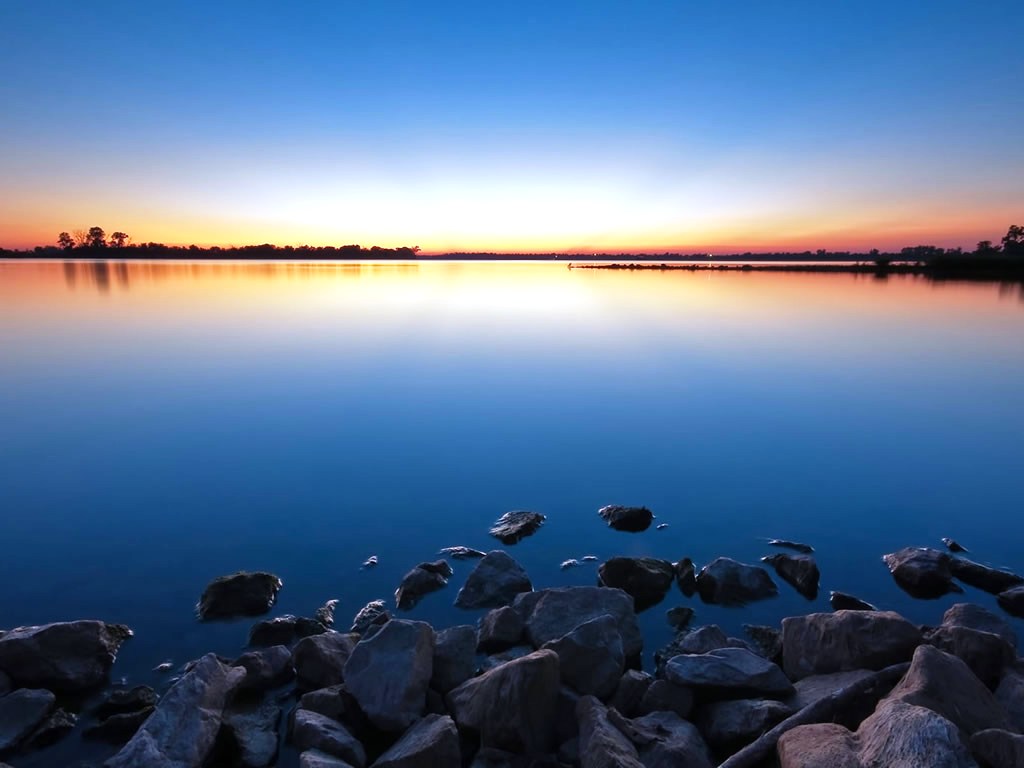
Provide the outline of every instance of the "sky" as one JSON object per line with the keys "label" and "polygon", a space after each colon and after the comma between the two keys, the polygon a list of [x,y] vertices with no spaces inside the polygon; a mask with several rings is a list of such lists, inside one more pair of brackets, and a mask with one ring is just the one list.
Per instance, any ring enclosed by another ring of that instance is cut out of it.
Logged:
{"label": "sky", "polygon": [[1019,41],[1024,5],[1020,0],[752,1],[545,2],[235,1],[2,0],[0,15],[0,247],[17,248],[54,243],[59,232],[95,226],[127,232],[135,242],[213,245],[255,244],[420,246],[425,251],[705,252],[893,248],[918,244],[972,247],[979,239],[999,240],[1011,223],[1024,223],[1024,48]]}

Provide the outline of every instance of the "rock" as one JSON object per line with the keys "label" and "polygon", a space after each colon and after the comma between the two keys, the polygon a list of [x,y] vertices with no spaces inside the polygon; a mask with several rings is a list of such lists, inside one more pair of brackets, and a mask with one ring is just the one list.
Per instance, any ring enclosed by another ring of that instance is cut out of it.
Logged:
{"label": "rock", "polygon": [[809,555],[793,555],[777,553],[761,558],[763,562],[771,564],[780,577],[796,589],[796,591],[808,600],[817,600],[819,586],[820,572],[813,557]]}
{"label": "rock", "polygon": [[95,710],[96,717],[101,720],[108,718],[115,715],[135,712],[146,709],[153,708],[157,705],[159,698],[154,690],[148,686],[137,686],[130,689],[114,689],[107,695],[105,699]]}
{"label": "rock", "polygon": [[212,750],[221,726],[224,707],[246,673],[242,668],[228,666],[220,662],[214,654],[208,654],[197,661],[163,697],[155,710],[122,750],[103,764],[108,768],[136,768],[141,765],[150,768],[197,768],[202,765]]}
{"label": "rock", "polygon": [[[796,694],[785,701],[796,711],[811,705],[872,675],[870,670],[852,670],[848,671],[807,677],[795,682]],[[851,700],[835,713],[833,721],[851,729],[856,729],[874,710],[880,695],[889,691],[881,691],[877,693],[870,692]]]}
{"label": "rock", "polygon": [[613,695],[608,705],[613,708],[629,718],[640,714],[639,705],[654,679],[651,675],[637,670],[626,670],[620,679]]}
{"label": "rock", "polygon": [[924,632],[925,641],[937,648],[960,658],[985,685],[994,689],[998,683],[1004,669],[1013,662],[1016,656],[1015,647],[998,635],[961,626],[943,626]]}
{"label": "rock", "polygon": [[1017,636],[1006,621],[994,613],[978,605],[967,603],[957,603],[947,609],[943,616],[942,625],[964,627],[997,635],[1014,648],[1017,644]]}
{"label": "rock", "polygon": [[911,596],[923,599],[934,599],[951,592],[962,592],[962,588],[952,581],[952,557],[946,553],[930,548],[907,547],[896,552],[884,555],[883,559],[898,585]]}
{"label": "rock", "polygon": [[31,736],[26,745],[26,749],[31,750],[41,749],[55,743],[72,731],[76,727],[78,716],[63,709],[58,708],[39,726]]}
{"label": "rock", "polygon": [[600,565],[598,571],[599,585],[620,589],[634,598],[635,611],[641,611],[661,601],[667,593],[673,582],[675,575],[674,565],[668,561],[645,557],[638,558],[622,557],[613,557]]}
{"label": "rock", "polygon": [[653,734],[654,738],[639,747],[640,759],[644,768],[711,768],[714,764],[710,753],[697,728],[672,712],[654,712],[632,721],[633,726]]}
{"label": "rock", "polygon": [[778,547],[790,549],[803,554],[811,554],[815,551],[811,546],[803,543],[781,539],[772,539],[768,541],[768,545]]}
{"label": "rock", "polygon": [[446,586],[453,571],[446,561],[440,560],[432,563],[427,562],[421,563],[405,574],[395,594],[396,607],[400,610],[408,610],[414,607],[423,596]]}
{"label": "rock", "polygon": [[295,713],[292,729],[292,742],[300,751],[315,750],[343,760],[357,768],[363,768],[366,764],[366,755],[362,744],[340,723],[318,713],[298,708]]}
{"label": "rock", "polygon": [[462,546],[445,547],[437,554],[459,560],[483,558],[485,556],[485,552]]}
{"label": "rock", "polygon": [[858,753],[859,744],[854,734],[841,725],[830,723],[797,726],[782,735],[777,744],[778,761],[780,768],[867,768],[860,761]]}
{"label": "rock", "polygon": [[656,530],[664,530],[668,528],[670,524],[666,523],[661,523],[656,526]]}
{"label": "rock", "polygon": [[583,623],[561,638],[544,644],[543,648],[552,650],[558,654],[561,680],[582,695],[593,695],[601,699],[607,699],[614,691],[624,670],[625,658],[616,620],[611,615],[604,615]]}
{"label": "rock", "polygon": [[1008,613],[1017,617],[1024,617],[1024,586],[1009,589],[999,594],[997,598],[999,606]]}
{"label": "rock", "polygon": [[698,592],[705,603],[729,605],[740,605],[777,595],[777,588],[768,573],[762,568],[737,562],[729,558],[719,557],[701,569],[696,579]]}
{"label": "rock", "polygon": [[559,663],[557,654],[549,650],[540,650],[518,659],[508,662],[462,684],[447,695],[446,700],[449,710],[459,727],[477,733],[482,747],[492,747],[518,753],[541,754],[554,749],[555,714],[559,692]]}
{"label": "rock", "polygon": [[697,590],[695,567],[691,559],[687,557],[674,564],[675,576],[677,585],[681,592],[687,597],[693,596]]}
{"label": "rock", "polygon": [[1003,677],[995,691],[995,698],[1000,703],[1007,715],[1014,731],[1024,732],[1024,677],[1019,670],[1009,669],[1004,672]]}
{"label": "rock", "polygon": [[22,688],[0,698],[0,755],[13,750],[29,738],[36,729],[46,721],[55,707],[56,699],[53,693],[47,690]]}
{"label": "rock", "polygon": [[430,625],[424,622],[393,619],[374,635],[359,642],[345,664],[344,677],[348,689],[374,726],[385,731],[403,731],[424,713],[427,689],[432,675],[435,635]]}
{"label": "rock", "polygon": [[694,695],[691,689],[663,679],[656,679],[651,684],[643,696],[637,708],[639,714],[644,715],[660,711],[672,712],[685,719],[689,717],[692,711],[694,703]]}
{"label": "rock", "polygon": [[333,631],[306,637],[296,644],[291,654],[292,664],[295,671],[297,687],[303,691],[310,691],[338,684],[345,680],[345,666],[360,639],[359,635],[338,633]]}
{"label": "rock", "polygon": [[390,748],[373,764],[373,768],[439,768],[446,766],[459,766],[461,762],[461,753],[459,737],[455,724],[450,717],[437,715],[427,715],[411,726],[394,745]]}
{"label": "rock", "polygon": [[571,568],[579,567],[583,564],[575,559],[571,558],[566,560],[565,560],[560,563],[560,570],[567,570]]}
{"label": "rock", "polygon": [[135,711],[110,715],[100,722],[91,726],[84,731],[82,735],[87,738],[105,741],[114,744],[124,744],[133,736],[155,710],[155,706],[149,706]]}
{"label": "rock", "polygon": [[231,736],[238,751],[239,765],[243,768],[265,768],[274,764],[278,749],[278,726],[281,716],[281,708],[275,704],[267,702],[255,710],[227,712],[224,717],[224,727]]}
{"label": "rock", "polygon": [[216,578],[207,585],[197,605],[197,612],[201,620],[259,615],[267,612],[274,605],[278,592],[282,586],[282,580],[274,574],[263,572],[242,572]]}
{"label": "rock", "polygon": [[840,610],[833,613],[819,613],[783,619],[783,667],[790,678],[795,681],[808,676],[858,669],[879,670],[887,666],[908,660],[922,639],[920,630],[897,613]]}
{"label": "rock", "polygon": [[747,647],[743,641],[727,637],[723,631],[716,625],[705,625],[686,632],[677,633],[675,637],[665,646],[654,653],[656,669],[659,675],[663,674],[664,664],[672,657],[682,654],[700,654],[728,647]]}
{"label": "rock", "polygon": [[873,605],[846,593],[835,591],[830,591],[830,604],[833,610],[837,611],[842,610],[878,611],[878,609]]}
{"label": "rock", "polygon": [[770,626],[743,624],[744,631],[750,639],[756,652],[775,663],[781,663],[782,655],[782,634],[779,629]]}
{"label": "rock", "polygon": [[580,763],[579,740],[577,736],[560,744],[557,753],[557,757],[561,764],[577,765]]}
{"label": "rock", "polygon": [[360,570],[366,570],[374,568],[379,564],[379,558],[375,555],[371,555],[362,564]]}
{"label": "rock", "polygon": [[579,750],[582,768],[644,768],[635,746],[620,730],[609,722],[607,709],[593,696],[583,696],[577,706],[577,714],[579,729]]}
{"label": "rock", "polygon": [[694,610],[688,607],[682,606],[677,606],[669,609],[666,613],[666,618],[670,627],[679,632],[685,631],[689,626],[695,614]]}
{"label": "rock", "polygon": [[736,751],[772,728],[794,712],[791,707],[782,702],[772,700],[750,699],[740,699],[731,701],[710,702],[702,705],[698,711],[695,724],[706,742],[713,747],[720,749],[727,748],[731,751]]}
{"label": "rock", "polygon": [[578,738],[579,732],[576,711],[578,703],[581,697],[575,690],[563,684],[560,688],[556,702],[554,736],[555,743],[561,743],[569,739]]}
{"label": "rock", "polygon": [[944,545],[948,548],[950,552],[959,553],[969,551],[952,538],[944,537],[941,540]]}
{"label": "rock", "polygon": [[299,764],[300,768],[357,768],[351,764],[319,750],[314,749],[302,752],[299,759]]}
{"label": "rock", "polygon": [[366,604],[355,616],[349,631],[364,636],[371,635],[391,618],[383,600],[375,600]]}
{"label": "rock", "polygon": [[978,680],[963,661],[928,645],[920,645],[915,652],[910,669],[889,695],[888,700],[898,700],[934,711],[951,721],[968,736],[978,731],[990,728],[1006,729],[1011,727],[1006,713],[988,688]]}
{"label": "rock", "polygon": [[609,527],[619,531],[630,532],[642,532],[650,526],[654,516],[652,512],[646,507],[635,507],[616,505],[608,505],[598,510],[598,514],[605,520]]}
{"label": "rock", "polygon": [[98,621],[83,620],[12,629],[0,637],[0,671],[5,672],[16,688],[43,688],[57,692],[80,692],[95,687],[107,679],[120,646],[133,634],[126,626]]}
{"label": "rock", "polygon": [[950,558],[950,568],[953,576],[964,583],[992,594],[997,594],[1024,584],[1024,578],[1014,573],[989,567],[964,558]]}
{"label": "rock", "polygon": [[530,511],[510,511],[502,515],[492,526],[489,533],[506,545],[512,545],[536,532],[546,519],[544,515]]}
{"label": "rock", "polygon": [[975,733],[970,740],[970,748],[972,753],[982,764],[996,768],[1018,768],[1024,765],[1024,736],[997,729],[988,729]]}
{"label": "rock", "polygon": [[334,613],[339,601],[338,599],[329,599],[320,607],[314,612],[314,619],[325,627],[329,628],[333,626],[334,622]]}
{"label": "rock", "polygon": [[679,655],[669,660],[665,667],[666,680],[681,686],[715,689],[718,693],[737,695],[754,692],[769,695],[785,696],[794,692],[793,686],[778,666],[748,650],[737,648],[722,648],[705,654]]}
{"label": "rock", "polygon": [[283,685],[291,680],[295,675],[292,662],[293,656],[291,651],[283,645],[279,645],[245,653],[235,660],[231,665],[243,667],[247,673],[240,685],[239,690],[262,692]]}
{"label": "rock", "polygon": [[607,614],[614,617],[623,643],[623,651],[627,660],[637,657],[642,650],[642,639],[634,610],[632,598],[621,590],[599,587],[565,587],[567,588],[548,589],[522,594],[517,597],[513,606],[524,620],[527,638],[536,649],[548,642],[558,639],[588,620]]}
{"label": "rock", "polygon": [[479,620],[479,635],[478,648],[485,653],[494,653],[519,644],[522,639],[525,627],[523,620],[519,613],[510,606],[504,606],[490,611]]}
{"label": "rock", "polygon": [[477,631],[472,625],[460,625],[437,632],[433,653],[432,674],[429,685],[443,695],[475,675],[476,667]]}
{"label": "rock", "polygon": [[502,665],[508,662],[531,654],[535,650],[532,645],[517,645],[504,651],[490,655],[485,657],[480,665],[480,671],[486,671]]}
{"label": "rock", "polygon": [[526,572],[519,563],[502,550],[493,550],[480,560],[468,577],[465,584],[459,592],[455,602],[456,607],[467,609],[493,608],[511,604],[519,593],[532,591],[532,584]]}
{"label": "rock", "polygon": [[290,647],[303,638],[310,636],[327,632],[328,628],[318,620],[304,617],[297,617],[290,614],[258,622],[251,628],[248,640],[248,646],[269,646],[282,645]]}
{"label": "rock", "polygon": [[[9,676],[4,672],[0,670],[0,698],[13,690],[13,684]],[[2,636],[1,632],[0,636]]]}

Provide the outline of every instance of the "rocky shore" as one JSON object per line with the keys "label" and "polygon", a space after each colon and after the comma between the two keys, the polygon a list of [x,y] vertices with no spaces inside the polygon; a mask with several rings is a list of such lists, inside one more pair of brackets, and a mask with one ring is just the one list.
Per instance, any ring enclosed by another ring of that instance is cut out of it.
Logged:
{"label": "rocky shore", "polygon": [[[282,748],[297,750],[302,768],[603,767],[856,768],[931,766],[1007,768],[1024,765],[1024,660],[1017,656],[1017,637],[1003,617],[977,605],[957,602],[930,626],[917,626],[894,612],[880,611],[853,596],[833,593],[834,612],[788,617],[778,626],[746,626],[746,638],[730,637],[716,625],[692,626],[695,610],[678,605],[666,613],[677,634],[645,671],[637,612],[658,603],[673,587],[704,602],[736,605],[772,596],[779,590],[766,569],[720,557],[698,570],[690,560],[614,557],[598,567],[598,585],[534,590],[528,574],[507,551],[451,550],[476,563],[454,600],[457,606],[488,609],[476,623],[442,628],[393,616],[383,599],[358,609],[347,631],[335,627],[336,600],[329,601],[311,617],[279,616],[254,623],[240,655],[231,659],[209,654],[188,663],[162,697],[149,687],[109,686],[118,648],[132,636],[128,627],[97,621],[74,621],[0,631],[0,759],[17,761],[79,729],[83,737],[110,745],[105,768],[274,767]],[[913,594],[931,596],[959,591],[957,580],[1000,594],[1000,605],[1015,614],[1024,579],[936,549],[907,548],[884,556],[896,583]],[[200,621],[269,612],[283,583],[274,573],[239,573],[215,579],[197,602]],[[810,546],[786,541],[771,543],[798,553],[768,555],[764,562],[801,595],[818,591],[818,570]],[[444,559],[411,568],[395,592],[394,611],[446,586],[453,571]],[[494,534],[513,542],[538,530],[543,519],[512,516]],[[601,516],[610,522],[628,514],[618,508]]]}

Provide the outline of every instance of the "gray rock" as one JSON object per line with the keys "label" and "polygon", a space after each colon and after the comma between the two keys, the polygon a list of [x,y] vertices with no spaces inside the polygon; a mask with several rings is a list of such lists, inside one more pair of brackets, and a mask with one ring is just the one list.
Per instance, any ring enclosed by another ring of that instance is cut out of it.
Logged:
{"label": "gray rock", "polygon": [[493,608],[511,604],[519,593],[532,591],[532,584],[526,572],[516,560],[502,550],[493,550],[478,562],[457,595],[455,606],[466,609]]}
{"label": "gray rock", "polygon": [[108,768],[190,768],[202,766],[212,749],[221,726],[224,707],[246,674],[244,669],[223,664],[212,654],[207,654],[196,662],[163,697],[155,710],[122,750],[103,764]]}
{"label": "gray rock", "polygon": [[54,694],[46,690],[22,688],[0,698],[0,755],[13,750],[25,741],[42,724],[46,721],[55,707],[56,700]]}
{"label": "gray rock", "polygon": [[396,607],[400,610],[408,610],[414,607],[425,595],[438,590],[446,586],[453,572],[451,568],[445,560],[421,563],[405,574],[399,586],[395,592]]}
{"label": "gray rock", "polygon": [[729,558],[719,557],[701,569],[696,578],[697,588],[702,599],[705,603],[728,605],[739,605],[776,596],[777,588],[767,571],[760,567],[744,564]]}
{"label": "gray rock", "polygon": [[678,632],[682,632],[687,630],[694,617],[695,613],[693,609],[685,606],[676,606],[666,611],[666,618],[669,626]]}
{"label": "gray rock", "polygon": [[424,717],[411,726],[394,745],[390,748],[373,764],[373,768],[441,768],[447,766],[459,766],[461,762],[461,753],[459,737],[455,724],[450,717],[433,714]]}
{"label": "gray rock", "polygon": [[875,606],[852,595],[837,591],[830,591],[830,604],[833,610],[837,611],[842,610],[850,610],[873,611],[879,610]]}
{"label": "gray rock", "polygon": [[737,648],[724,648],[704,654],[680,655],[669,660],[665,666],[666,678],[671,682],[683,686],[714,689],[717,693],[737,695],[753,692],[769,695],[787,695],[794,692],[794,688],[778,666],[748,650]]}
{"label": "gray rock", "polygon": [[114,744],[124,744],[133,736],[155,710],[155,705],[131,712],[114,714],[107,717],[102,721],[87,728],[83,733],[84,737]]}
{"label": "gray rock", "polygon": [[965,552],[969,551],[953,539],[948,537],[943,537],[941,540],[944,545],[950,550],[948,551],[955,553]]}
{"label": "gray rock", "polygon": [[652,734],[654,738],[639,747],[640,760],[644,768],[711,768],[714,764],[708,747],[695,726],[671,712],[655,712],[633,720],[632,725]]}
{"label": "gray rock", "polygon": [[780,663],[782,656],[782,634],[780,630],[774,627],[763,625],[757,625],[743,624],[744,631],[750,639],[756,652],[773,662]]}
{"label": "gray rock", "polygon": [[331,632],[305,637],[295,645],[291,656],[298,688],[304,691],[310,691],[339,684],[345,680],[345,665],[361,639],[358,635]]}
{"label": "gray rock", "polygon": [[321,714],[307,710],[296,710],[292,726],[292,740],[297,749],[302,751],[315,750],[343,760],[357,768],[363,768],[366,763],[366,755],[362,744],[341,724]]}
{"label": "gray rock", "polygon": [[649,688],[654,681],[653,677],[647,673],[635,670],[626,670],[620,679],[613,695],[608,704],[627,717],[633,717],[640,714],[639,709],[640,703]]}
{"label": "gray rock", "polygon": [[295,674],[292,661],[293,655],[286,646],[276,645],[268,648],[247,652],[233,662],[233,666],[240,666],[247,670],[246,676],[240,685],[240,690],[262,692],[283,685],[291,680]]}
{"label": "gray rock", "polygon": [[437,553],[444,557],[450,557],[457,560],[474,559],[485,557],[485,552],[462,546],[453,546],[444,548]]}
{"label": "gray rock", "polygon": [[925,641],[937,648],[963,660],[976,676],[988,687],[995,688],[998,683],[1004,669],[1014,661],[1016,656],[1015,647],[998,635],[961,626],[944,626],[924,632]]}
{"label": "gray rock", "polygon": [[[860,669],[806,677],[796,681],[794,685],[796,692],[794,696],[786,701],[795,710],[799,710],[833,694],[871,675],[872,671]],[[855,722],[854,728],[873,710],[876,703],[875,699],[870,699],[868,711]]]}
{"label": "gray rock", "polygon": [[705,625],[696,628],[682,636],[678,643],[678,651],[682,654],[701,654],[732,646],[729,639],[718,625]]}
{"label": "gray rock", "polygon": [[684,558],[674,564],[675,577],[677,585],[681,592],[687,597],[693,596],[697,590],[695,566],[690,558]]}
{"label": "gray rock", "polygon": [[858,669],[879,670],[892,664],[907,661],[922,639],[920,630],[898,614],[890,612],[837,611],[832,613],[819,613],[783,619],[783,666],[790,679],[798,680],[806,676]]}
{"label": "gray rock", "polygon": [[644,768],[635,746],[616,726],[609,722],[607,709],[593,696],[584,696],[578,701],[577,714],[579,730],[579,750],[582,768]]}
{"label": "gray rock", "polygon": [[356,633],[362,636],[368,636],[374,633],[391,618],[383,600],[375,600],[366,604],[355,616],[350,629],[350,633]]}
{"label": "gray rock", "polygon": [[1003,730],[990,729],[976,732],[970,739],[970,747],[973,755],[985,765],[995,768],[1019,768],[1024,765],[1024,736]]}
{"label": "gray rock", "polygon": [[644,694],[637,708],[638,713],[642,715],[658,712],[671,712],[685,719],[689,717],[692,711],[694,702],[694,695],[691,689],[662,679],[658,679],[653,681]]}
{"label": "gray rock", "polygon": [[978,605],[967,603],[957,603],[947,609],[943,616],[942,626],[959,626],[998,635],[1014,648],[1017,644],[1017,636],[1006,621],[999,616]]}
{"label": "gray rock", "polygon": [[297,709],[304,709],[321,714],[331,719],[339,721],[356,730],[365,725],[366,721],[353,697],[348,692],[343,684],[339,684],[308,692],[301,696]]}
{"label": "gray rock", "polygon": [[997,594],[1024,584],[1024,578],[1011,572],[994,568],[980,564],[964,558],[952,557],[950,561],[950,569],[954,578],[958,579],[964,583],[992,594]]}
{"label": "gray rock", "polygon": [[536,512],[519,510],[505,513],[494,523],[489,532],[493,536],[506,545],[513,545],[522,539],[535,533],[541,526],[546,519],[544,515]]}
{"label": "gray rock", "polygon": [[105,699],[95,710],[96,717],[102,720],[114,715],[135,712],[143,709],[152,708],[157,705],[159,698],[151,686],[137,686],[130,689],[115,689],[109,692]]}
{"label": "gray rock", "polygon": [[627,557],[613,557],[600,565],[598,571],[599,585],[621,589],[634,598],[635,610],[641,611],[660,602],[668,592],[675,578],[675,571],[672,562],[646,557],[635,558]]}
{"label": "gray rock", "polygon": [[207,585],[196,607],[200,620],[207,620],[244,616],[253,616],[263,614],[270,610],[282,585],[281,579],[273,574],[265,572],[241,572],[216,578]]}
{"label": "gray rock", "polygon": [[126,626],[98,621],[83,620],[12,629],[0,637],[0,670],[8,675],[16,688],[44,688],[57,692],[80,692],[95,687],[107,679],[120,647],[132,634]]}
{"label": "gray rock", "polygon": [[446,693],[466,681],[474,675],[476,668],[477,631],[472,625],[460,625],[437,632],[433,655],[432,676],[430,682],[431,687],[442,694]]}
{"label": "gray rock", "polygon": [[995,698],[1000,703],[1007,715],[1013,731],[1024,733],[1024,676],[1018,670],[1010,669],[1004,671],[1004,675],[995,691]]}
{"label": "gray rock", "polygon": [[300,768],[355,768],[357,767],[345,761],[316,749],[302,752],[299,759],[299,764]]}
{"label": "gray rock", "polygon": [[586,621],[607,614],[614,617],[623,643],[623,651],[627,659],[632,659],[642,652],[642,638],[636,618],[632,598],[621,590],[598,587],[567,587],[555,589],[548,589],[522,594],[517,597],[513,606],[524,620],[527,638],[536,649],[550,641],[558,639]]}
{"label": "gray rock", "polygon": [[76,727],[78,716],[58,707],[31,735],[26,745],[26,750],[33,750],[40,749],[53,744],[68,734]]}
{"label": "gray rock", "polygon": [[393,619],[374,635],[358,643],[345,665],[344,678],[348,689],[374,726],[385,731],[403,731],[424,713],[427,689],[431,678],[435,640],[433,629],[427,623]]}
{"label": "gray rock", "polygon": [[781,701],[754,699],[739,699],[741,700],[712,702],[703,705],[699,708],[695,723],[705,741],[714,748],[730,748],[734,751],[751,742],[793,713],[791,707]]}
{"label": "gray rock", "polygon": [[487,671],[513,660],[524,657],[534,652],[535,649],[530,645],[519,645],[507,649],[501,652],[486,656],[482,661],[480,665],[480,671]]}
{"label": "gray rock", "polygon": [[929,548],[907,547],[882,557],[898,586],[913,597],[925,599],[933,599],[951,592],[963,592],[962,588],[953,581],[951,566],[953,558],[947,553]]}
{"label": "gray rock", "polygon": [[885,766],[889,768],[975,768],[974,762],[955,725],[938,714],[925,708],[894,700],[888,700],[880,703],[874,714],[867,719],[858,730],[860,746],[859,753],[862,764],[866,766]]}
{"label": "gray rock", "polygon": [[561,638],[547,643],[542,647],[558,653],[561,680],[579,693],[585,695],[590,694],[602,699],[608,698],[614,691],[624,670],[625,660],[621,638],[616,620],[611,615],[604,615],[583,623]]}
{"label": "gray rock", "polygon": [[1017,617],[1024,617],[1024,586],[1009,589],[999,594],[997,600],[999,606],[1008,613]]}
{"label": "gray rock", "polygon": [[224,727],[231,735],[238,750],[240,768],[265,768],[274,764],[278,750],[278,726],[281,716],[281,708],[275,704],[268,702],[253,710],[227,712],[224,716]]}
{"label": "gray rock", "polygon": [[761,558],[763,562],[770,564],[781,578],[788,583],[800,594],[808,600],[813,600],[817,599],[819,587],[820,573],[814,558],[808,554],[793,555],[780,553],[776,553]]}
{"label": "gray rock", "polygon": [[814,551],[813,547],[807,544],[783,539],[770,539],[767,543],[772,546],[789,549],[793,550],[802,554],[812,554]]}
{"label": "gray rock", "polygon": [[650,526],[654,516],[648,508],[616,505],[609,505],[597,510],[600,517],[612,528],[619,531],[632,532],[642,532]]}
{"label": "gray rock", "polygon": [[560,685],[558,656],[553,651],[541,650],[504,664],[466,682],[448,694],[446,700],[449,710],[460,729],[467,729],[479,735],[481,746],[528,754],[540,754],[548,752],[555,747],[555,715]]}
{"label": "gray rock", "polygon": [[327,632],[329,628],[317,619],[298,617],[290,614],[258,622],[250,630],[248,641],[248,645],[256,647],[282,645],[290,647],[303,638],[310,636]]}
{"label": "gray rock", "polygon": [[525,627],[523,620],[519,613],[510,606],[504,606],[490,611],[479,620],[479,633],[478,648],[485,653],[492,653],[501,651],[521,643]]}

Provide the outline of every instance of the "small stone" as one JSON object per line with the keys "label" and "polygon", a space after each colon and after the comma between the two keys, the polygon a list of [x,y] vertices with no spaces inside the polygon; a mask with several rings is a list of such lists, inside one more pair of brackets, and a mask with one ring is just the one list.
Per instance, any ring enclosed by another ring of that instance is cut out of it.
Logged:
{"label": "small stone", "polygon": [[502,515],[492,526],[489,533],[506,545],[514,545],[522,539],[535,533],[545,521],[545,516],[539,513],[530,511],[510,511]]}
{"label": "small stone", "polygon": [[446,585],[453,572],[451,568],[446,561],[440,560],[432,563],[427,562],[421,563],[405,574],[394,595],[397,608],[401,610],[408,610],[414,607],[425,595],[442,588]]}
{"label": "small stone", "polygon": [[383,600],[375,600],[366,604],[355,616],[349,631],[366,637],[376,631],[391,618]]}
{"label": "small stone", "polygon": [[265,613],[271,609],[282,586],[282,580],[274,574],[263,572],[247,572],[243,571],[227,576],[218,577],[208,584],[201,597],[197,607],[199,618],[203,620],[241,616],[252,616]]}
{"label": "small stone", "polygon": [[459,560],[484,558],[485,552],[462,546],[445,547],[437,553],[443,556]]}
{"label": "small stone", "polygon": [[599,509],[598,514],[607,522],[608,526],[618,531],[631,532],[642,532],[650,526],[654,516],[652,512],[646,507],[635,507],[616,505],[609,505]]}
{"label": "small stone", "polygon": [[682,606],[677,606],[669,609],[666,613],[666,616],[669,626],[678,631],[682,631],[686,630],[693,619],[695,614],[694,610],[688,607]]}
{"label": "small stone", "polygon": [[878,611],[875,606],[849,594],[837,591],[830,591],[830,604],[833,610],[837,611],[843,610]]}

